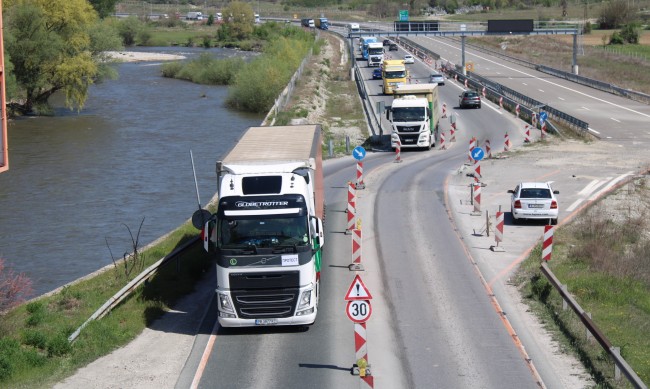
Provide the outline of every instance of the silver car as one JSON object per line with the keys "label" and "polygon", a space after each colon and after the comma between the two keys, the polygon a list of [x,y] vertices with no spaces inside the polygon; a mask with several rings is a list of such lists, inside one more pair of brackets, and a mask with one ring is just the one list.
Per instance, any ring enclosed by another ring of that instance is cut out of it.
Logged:
{"label": "silver car", "polygon": [[439,73],[433,73],[430,75],[430,79],[429,82],[431,83],[435,83],[439,85],[445,85],[445,79],[443,75]]}
{"label": "silver car", "polygon": [[512,194],[511,199],[511,212],[515,225],[522,219],[547,220],[553,225],[557,224],[559,211],[558,206],[558,202],[555,196],[559,191],[552,189],[550,183],[532,182],[522,182],[516,186],[514,190],[507,191]]}

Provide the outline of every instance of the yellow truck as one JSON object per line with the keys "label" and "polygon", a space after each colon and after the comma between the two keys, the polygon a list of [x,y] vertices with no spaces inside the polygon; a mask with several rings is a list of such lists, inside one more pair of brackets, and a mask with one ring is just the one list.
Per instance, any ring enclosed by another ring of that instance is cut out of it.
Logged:
{"label": "yellow truck", "polygon": [[402,85],[407,83],[408,72],[405,65],[404,60],[384,60],[382,66],[383,90],[383,94],[388,95],[393,94],[393,89],[398,85]]}

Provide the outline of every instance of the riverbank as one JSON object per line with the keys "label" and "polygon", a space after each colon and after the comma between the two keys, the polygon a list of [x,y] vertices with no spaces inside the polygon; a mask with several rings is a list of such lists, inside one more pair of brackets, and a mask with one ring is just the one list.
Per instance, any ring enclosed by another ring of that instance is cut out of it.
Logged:
{"label": "riverbank", "polygon": [[104,53],[110,57],[110,58],[119,62],[136,62],[159,61],[167,61],[182,60],[187,58],[183,55],[179,55],[160,53],[145,52],[131,51],[108,51]]}

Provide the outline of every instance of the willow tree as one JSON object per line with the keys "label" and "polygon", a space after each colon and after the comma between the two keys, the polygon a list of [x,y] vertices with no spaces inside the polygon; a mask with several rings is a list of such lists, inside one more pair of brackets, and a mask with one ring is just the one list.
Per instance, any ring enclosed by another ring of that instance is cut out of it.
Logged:
{"label": "willow tree", "polygon": [[87,0],[5,0],[6,19],[5,28],[7,35],[6,50],[14,67],[13,72],[18,86],[24,96],[23,111],[32,112],[35,106],[46,105],[53,94],[59,91],[64,93],[67,108],[80,110],[84,106],[90,85],[102,74],[105,64],[102,57],[103,50],[120,47],[120,39],[114,39],[111,30],[99,24],[97,13]]}

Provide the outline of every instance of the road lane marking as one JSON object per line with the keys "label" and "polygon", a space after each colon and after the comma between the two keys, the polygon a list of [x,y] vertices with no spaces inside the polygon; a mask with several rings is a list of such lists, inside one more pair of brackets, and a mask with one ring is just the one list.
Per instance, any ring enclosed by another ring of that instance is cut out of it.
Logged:
{"label": "road lane marking", "polygon": [[544,90],[540,89],[537,90],[541,92],[544,93]]}
{"label": "road lane marking", "polygon": [[218,320],[215,320],[215,325],[214,325],[211,333],[205,348],[198,367],[193,380],[190,387],[192,389],[197,389],[208,361],[213,349],[216,339],[219,326]]}
{"label": "road lane marking", "polygon": [[586,107],[582,106],[581,108],[585,110],[590,111],[590,109]]}
{"label": "road lane marking", "polygon": [[610,119],[619,123],[621,122],[621,121],[614,118],[610,118]]}
{"label": "road lane marking", "polygon": [[566,209],[567,212],[571,212],[572,211],[583,201],[584,201],[584,198],[579,198]]}
{"label": "road lane marking", "polygon": [[529,85],[523,82],[521,83],[525,86],[526,86]]}
{"label": "road lane marking", "polygon": [[593,194],[589,199],[591,201],[595,200],[597,198],[602,194],[606,192],[620,181],[629,176],[633,174],[633,173],[634,172],[630,171],[628,172],[623,174],[617,177],[612,180],[604,187],[599,191]]}
{"label": "road lane marking", "polygon": [[600,134],[601,133],[595,130],[590,127],[588,127],[588,130],[596,134]]}
{"label": "road lane marking", "polygon": [[[634,113],[650,118],[650,114],[646,114],[618,104],[602,99],[557,83],[551,81],[547,79],[541,78],[525,72],[505,65],[489,59],[480,55],[466,51],[466,54],[470,54],[478,58],[503,67],[512,71],[520,73],[524,75],[555,86],[581,95],[588,98]],[[428,38],[441,44],[446,45],[458,51],[462,50],[453,45],[431,38]]]}
{"label": "road lane marking", "polygon": [[587,196],[597,189],[599,187],[612,178],[610,177],[609,177],[604,180],[600,180],[596,179],[593,180],[588,184],[580,191],[577,193],[582,196]]}
{"label": "road lane marking", "polygon": [[561,97],[558,97],[559,100],[565,101],[565,99]]}

